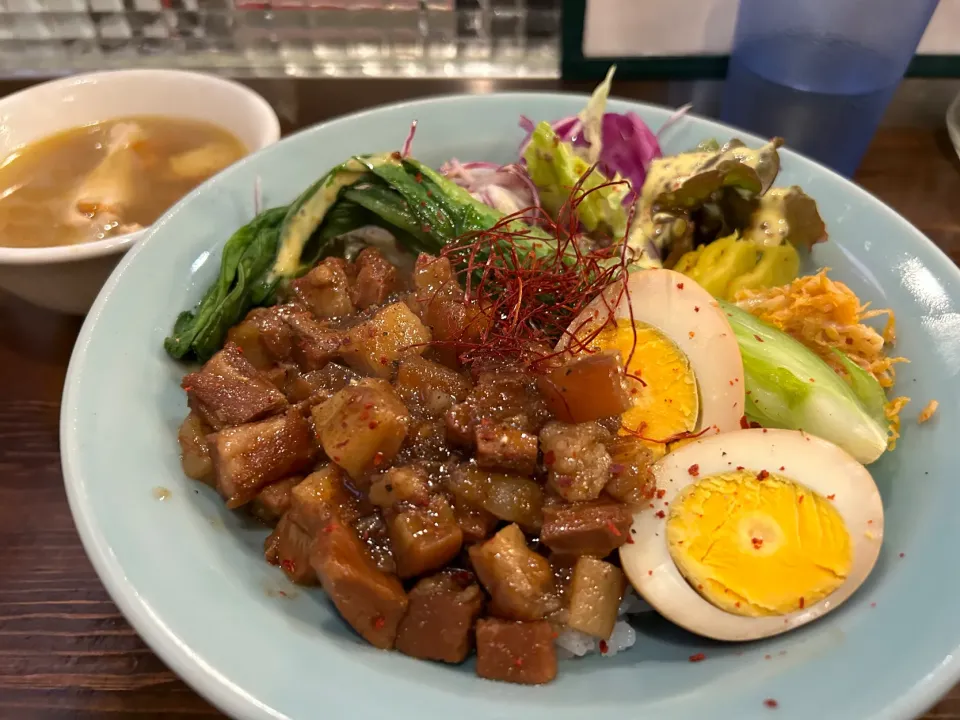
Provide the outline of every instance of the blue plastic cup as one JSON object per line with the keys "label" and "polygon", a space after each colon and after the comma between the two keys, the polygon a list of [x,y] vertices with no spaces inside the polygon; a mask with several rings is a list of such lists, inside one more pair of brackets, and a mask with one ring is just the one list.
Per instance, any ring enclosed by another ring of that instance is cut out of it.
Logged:
{"label": "blue plastic cup", "polygon": [[938,4],[938,0],[740,0],[732,53],[723,97],[722,120],[767,137],[782,136],[790,147],[851,177],[859,164]]}

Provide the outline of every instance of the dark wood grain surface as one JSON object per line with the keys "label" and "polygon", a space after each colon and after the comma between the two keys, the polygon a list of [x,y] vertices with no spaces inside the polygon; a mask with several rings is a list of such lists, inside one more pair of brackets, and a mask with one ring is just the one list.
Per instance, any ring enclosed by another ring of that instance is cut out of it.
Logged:
{"label": "dark wood grain surface", "polygon": [[[85,556],[72,521],[63,488],[58,447],[59,403],[70,352],[81,323],[80,319],[52,314],[0,293],[0,720],[39,718],[168,718],[172,719],[222,716],[174,676],[137,636],[112,603]],[[859,183],[903,214],[958,262],[960,258],[960,163],[946,135],[935,123],[917,122],[905,127],[887,126],[879,132],[856,178]],[[316,92],[318,86],[308,84],[258,87],[278,108],[288,129],[360,107],[412,95],[436,93],[436,87],[383,84],[375,94]],[[935,707],[925,718],[960,719],[960,687]],[[665,101],[664,89],[636,84],[628,95]],[[468,85],[467,90],[490,91],[491,85]],[[0,84],[0,95],[12,90]]]}

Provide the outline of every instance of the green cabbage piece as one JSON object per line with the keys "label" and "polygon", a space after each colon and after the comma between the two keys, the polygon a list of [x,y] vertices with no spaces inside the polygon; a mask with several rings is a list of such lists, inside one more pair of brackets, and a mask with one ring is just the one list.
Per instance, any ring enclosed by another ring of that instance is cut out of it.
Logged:
{"label": "green cabbage piece", "polygon": [[[591,165],[576,154],[571,144],[560,140],[547,121],[543,121],[536,126],[524,155],[530,177],[538,188],[543,206],[554,218],[569,200],[573,187],[584,177],[581,187],[584,193],[612,181],[623,180],[619,176],[609,179],[596,170],[588,175]],[[627,182],[597,189],[585,195],[577,205],[576,215],[588,232],[604,232],[616,240],[622,239],[626,231],[628,212],[623,203],[629,191]]]}
{"label": "green cabbage piece", "polygon": [[841,360],[851,377],[850,384],[818,356],[798,341],[732,304],[720,302],[735,334],[743,359],[746,396],[746,417],[766,427],[801,430],[834,443],[862,463],[869,464],[880,457],[888,446],[889,426],[883,415],[884,394],[878,382],[844,356]]}

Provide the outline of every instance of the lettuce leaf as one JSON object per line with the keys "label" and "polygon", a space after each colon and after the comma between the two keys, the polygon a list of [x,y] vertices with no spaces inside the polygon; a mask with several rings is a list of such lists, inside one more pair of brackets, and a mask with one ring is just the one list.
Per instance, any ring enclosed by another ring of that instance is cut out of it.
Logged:
{"label": "lettuce leaf", "polygon": [[[538,188],[543,206],[552,215],[556,216],[569,200],[573,189],[583,177],[581,188],[585,194],[576,207],[576,216],[588,232],[603,232],[615,239],[622,239],[627,229],[628,210],[623,203],[631,187],[618,176],[609,179],[597,170],[587,175],[592,165],[577,154],[571,144],[561,141],[547,121],[537,124],[524,154],[530,176]],[[612,181],[621,183],[600,188],[605,184]]]}
{"label": "lettuce leaf", "polygon": [[868,464],[878,459],[887,448],[889,428],[882,414],[882,389],[867,382],[865,371],[848,370],[851,376],[851,385],[817,355],[795,339],[731,304],[720,302],[735,334],[743,359],[748,418],[766,427],[802,430],[836,444],[862,463]]}

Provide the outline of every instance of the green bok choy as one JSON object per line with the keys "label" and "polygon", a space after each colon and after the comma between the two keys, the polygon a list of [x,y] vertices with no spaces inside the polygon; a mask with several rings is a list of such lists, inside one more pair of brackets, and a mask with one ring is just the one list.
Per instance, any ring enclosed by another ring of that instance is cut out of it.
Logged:
{"label": "green bok choy", "polygon": [[842,448],[863,464],[868,464],[876,460],[888,448],[889,426],[884,414],[885,394],[876,379],[839,352],[840,360],[850,378],[849,383],[813,352],[795,339],[731,304],[720,302],[738,340],[743,360],[746,394],[746,417],[766,427],[801,430],[830,441]]}

